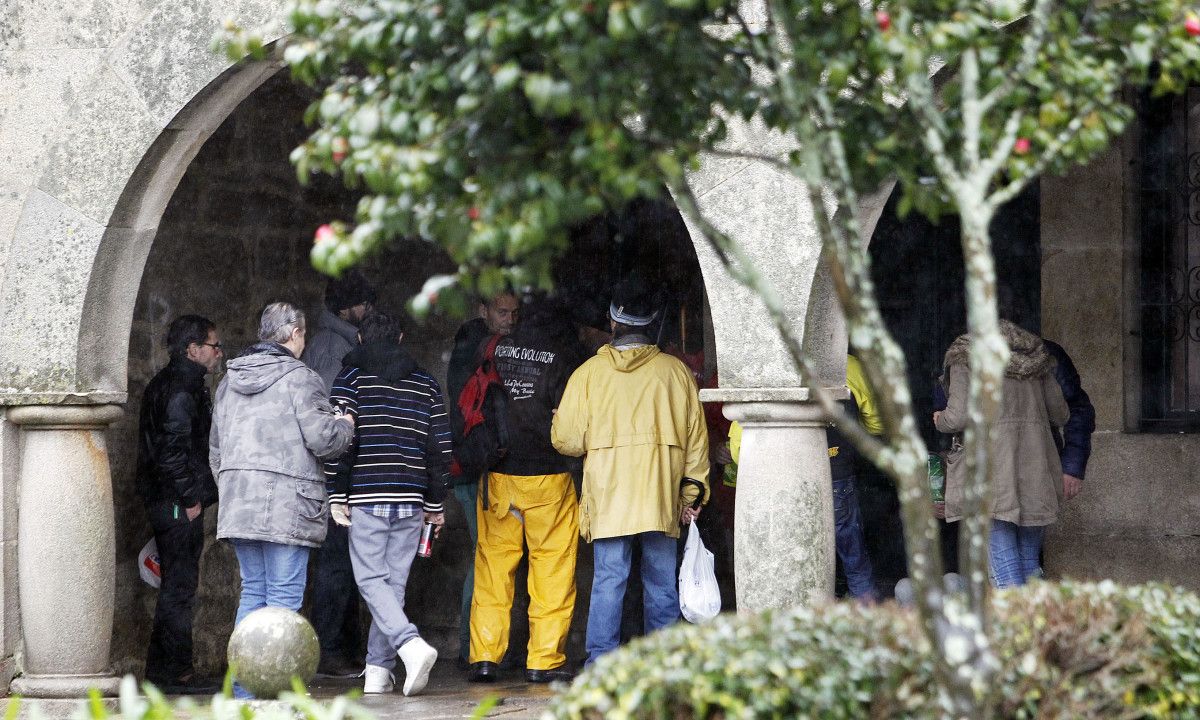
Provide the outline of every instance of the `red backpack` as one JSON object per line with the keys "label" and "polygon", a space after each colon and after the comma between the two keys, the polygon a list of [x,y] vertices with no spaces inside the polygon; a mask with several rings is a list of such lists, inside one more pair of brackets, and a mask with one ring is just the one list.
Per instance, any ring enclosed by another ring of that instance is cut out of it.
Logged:
{"label": "red backpack", "polygon": [[488,342],[479,364],[464,386],[456,401],[463,420],[462,439],[454,443],[451,473],[472,478],[479,478],[498,462],[506,454],[509,437],[507,414],[508,395],[495,364],[495,354],[496,346],[503,336],[495,335]]}

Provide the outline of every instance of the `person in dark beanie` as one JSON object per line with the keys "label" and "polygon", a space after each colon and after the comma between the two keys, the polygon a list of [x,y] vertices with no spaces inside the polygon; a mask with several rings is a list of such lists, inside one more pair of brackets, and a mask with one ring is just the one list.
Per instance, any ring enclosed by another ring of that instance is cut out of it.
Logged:
{"label": "person in dark beanie", "polygon": [[217,488],[207,459],[212,407],[204,376],[217,370],[224,355],[216,328],[210,320],[196,315],[182,315],[170,324],[166,341],[171,356],[168,365],[152,378],[143,395],[140,412],[137,485],[153,530],[160,558],[162,579],[146,661],[146,679],[169,694],[196,694],[216,691],[216,684],[199,682],[194,678],[192,633],[195,595],[198,586],[200,557],[203,547],[203,510],[217,501]]}
{"label": "person in dark beanie", "polygon": [[[361,653],[362,635],[360,619],[360,599],[351,564],[346,530],[330,521],[325,541],[317,552],[312,587],[310,618],[320,642],[320,657],[317,674],[326,677],[354,677],[362,673]],[[376,302],[376,292],[359,270],[350,270],[340,278],[329,280],[325,294],[325,308],[318,322],[318,328],[308,342],[300,360],[320,375],[328,393],[343,365],[343,360],[356,346],[359,327]]]}
{"label": "person in dark beanie", "polygon": [[357,421],[355,443],[345,457],[325,465],[332,519],[349,531],[349,546],[355,579],[372,616],[364,677],[364,694],[390,693],[394,686],[394,670],[398,657],[405,667],[404,695],[418,694],[425,686],[438,653],[423,639],[404,611],[406,587],[424,525],[429,522],[439,530],[444,523],[443,500],[447,493],[452,444],[446,408],[439,385],[401,346],[404,330],[398,320],[381,312],[368,316],[361,329],[362,344],[346,357],[346,365],[335,382],[331,400]]}
{"label": "person in dark beanie", "polygon": [[350,270],[340,278],[329,279],[325,293],[325,308],[318,321],[316,331],[309,340],[301,360],[320,375],[325,382],[327,391],[331,389],[334,379],[342,368],[344,358],[356,345],[359,326],[375,304],[377,295],[375,290],[358,270]]}

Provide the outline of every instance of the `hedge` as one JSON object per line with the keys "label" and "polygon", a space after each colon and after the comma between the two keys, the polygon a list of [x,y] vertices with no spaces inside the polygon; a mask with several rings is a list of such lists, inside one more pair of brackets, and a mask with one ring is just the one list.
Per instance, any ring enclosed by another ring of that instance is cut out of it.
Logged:
{"label": "hedge", "polygon": [[[736,718],[941,718],[943,706],[934,680],[931,648],[920,633],[914,612],[889,603],[867,608],[847,602],[823,606],[740,616],[724,615],[701,627],[681,624],[633,642],[595,662],[553,701],[544,717],[586,720]],[[1109,583],[1036,583],[1025,588],[994,593],[992,639],[999,670],[992,688],[996,718],[1200,718],[1200,598],[1189,592],[1160,585],[1124,587]]]}

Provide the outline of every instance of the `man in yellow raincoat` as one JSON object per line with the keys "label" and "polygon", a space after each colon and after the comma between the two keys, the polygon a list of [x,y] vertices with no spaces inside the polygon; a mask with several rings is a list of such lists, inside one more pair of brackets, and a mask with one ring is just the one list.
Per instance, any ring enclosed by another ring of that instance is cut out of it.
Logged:
{"label": "man in yellow raincoat", "polygon": [[551,436],[554,447],[566,456],[585,456],[579,519],[580,534],[594,545],[594,572],[586,637],[589,663],[618,646],[623,602],[634,543],[640,544],[644,603],[644,624],[647,634],[677,621],[680,614],[676,576],[677,544],[681,524],[691,523],[700,511],[690,506],[698,499],[707,502],[709,465],[707,430],[694,379],[682,361],[661,352],[645,332],[658,315],[648,293],[629,283],[616,291],[610,310],[614,338],[571,376],[553,421]]}

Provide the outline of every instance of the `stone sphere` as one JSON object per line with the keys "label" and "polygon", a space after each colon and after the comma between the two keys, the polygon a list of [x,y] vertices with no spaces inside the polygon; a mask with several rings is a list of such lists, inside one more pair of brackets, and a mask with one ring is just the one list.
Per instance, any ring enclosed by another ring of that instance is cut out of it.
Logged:
{"label": "stone sphere", "polygon": [[259,698],[268,699],[276,698],[280,692],[290,690],[293,676],[307,683],[315,676],[319,658],[319,642],[314,629],[308,621],[296,612],[284,608],[267,607],[255,611],[246,616],[233,632],[228,643],[227,658],[236,680],[247,690]]}

